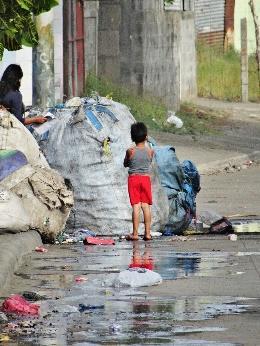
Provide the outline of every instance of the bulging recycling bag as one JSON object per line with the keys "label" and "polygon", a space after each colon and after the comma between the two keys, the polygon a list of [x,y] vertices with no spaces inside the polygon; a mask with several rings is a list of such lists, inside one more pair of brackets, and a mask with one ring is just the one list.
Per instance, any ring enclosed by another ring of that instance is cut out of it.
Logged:
{"label": "bulging recycling bag", "polygon": [[169,217],[163,233],[165,235],[181,234],[185,230],[188,228],[191,222],[192,218],[196,216],[196,196],[200,189],[200,179],[196,166],[190,161],[185,160],[181,165],[176,155],[175,150],[172,146],[164,146],[162,147],[154,146],[155,154],[155,159],[157,163],[161,183],[168,197],[169,209]]}
{"label": "bulging recycling bag", "polygon": [[[55,118],[52,122],[44,141],[39,142],[47,160],[51,167],[57,170],[62,174],[66,181],[70,181],[74,191],[75,206],[67,225],[70,230],[87,227],[100,235],[121,235],[132,231],[131,214],[131,208],[128,197],[127,184],[127,170],[122,166],[126,150],[132,144],[130,136],[130,127],[135,120],[128,108],[124,105],[105,99],[103,103],[94,104],[88,99],[81,99],[81,106],[55,110]],[[153,192],[152,225],[152,230],[162,230],[168,216],[168,209],[167,196],[160,185],[155,165],[153,166],[152,179]]]}
{"label": "bulging recycling bag", "polygon": [[0,222],[0,233],[27,231],[31,229],[38,230],[42,236],[43,240],[50,242],[54,242],[55,238],[64,228],[73,203],[73,197],[72,192],[66,185],[62,176],[50,168],[46,160],[40,151],[37,143],[31,134],[24,125],[19,122],[15,117],[4,109],[0,109],[0,212],[2,216]]}

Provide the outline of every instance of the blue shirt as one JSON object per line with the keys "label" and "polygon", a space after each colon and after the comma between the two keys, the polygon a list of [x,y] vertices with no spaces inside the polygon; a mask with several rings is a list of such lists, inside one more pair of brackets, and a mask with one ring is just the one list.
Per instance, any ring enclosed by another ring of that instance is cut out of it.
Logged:
{"label": "blue shirt", "polygon": [[22,94],[17,90],[9,90],[6,95],[2,98],[0,103],[2,103],[8,110],[11,113],[21,122],[24,123],[24,119],[23,115],[24,111],[24,106],[22,100]]}

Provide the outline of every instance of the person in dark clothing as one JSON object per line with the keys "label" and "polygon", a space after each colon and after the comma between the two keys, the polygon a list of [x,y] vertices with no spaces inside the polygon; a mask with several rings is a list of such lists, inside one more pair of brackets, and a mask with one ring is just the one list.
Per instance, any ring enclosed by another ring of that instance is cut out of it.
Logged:
{"label": "person in dark clothing", "polygon": [[20,83],[23,76],[23,72],[20,66],[15,64],[10,64],[4,72],[0,82],[0,105],[4,106],[7,110],[11,113],[21,122],[25,125],[35,124],[41,124],[47,121],[47,119],[41,116],[29,118],[25,118],[24,115],[25,108],[22,99],[22,95],[20,91]]}

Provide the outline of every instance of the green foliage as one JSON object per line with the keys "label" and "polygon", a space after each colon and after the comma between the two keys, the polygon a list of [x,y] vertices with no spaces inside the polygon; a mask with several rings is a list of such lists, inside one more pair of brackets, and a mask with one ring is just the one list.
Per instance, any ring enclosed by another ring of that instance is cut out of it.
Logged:
{"label": "green foliage", "polygon": [[2,59],[3,53],[3,48],[9,50],[18,50],[22,48],[22,45],[33,46],[37,45],[38,41],[38,36],[35,24],[33,20],[33,16],[48,11],[54,6],[58,5],[58,0],[9,0],[8,2],[4,0],[0,0],[0,60]]}
{"label": "green foliage", "polygon": [[215,127],[217,126],[219,117],[215,116],[212,112],[205,112],[196,108],[191,105],[183,105],[177,115],[183,120],[184,124],[183,128],[178,129],[173,125],[168,124],[166,121],[167,112],[168,108],[156,97],[142,97],[123,87],[117,85],[106,79],[97,77],[93,74],[88,74],[85,93],[90,96],[92,92],[97,92],[102,96],[112,97],[113,100],[124,104],[128,106],[137,121],[144,121],[150,130],[156,130],[182,134],[193,134],[213,132]]}
{"label": "green foliage", "polygon": [[[233,49],[231,49],[223,54],[223,49],[216,47],[211,47],[205,44],[200,43],[197,47],[197,55],[198,67],[197,71],[198,75],[198,95],[204,97],[213,97],[213,98],[231,101],[239,101],[241,96],[240,65],[240,54]],[[257,66],[255,56],[249,56],[249,99],[252,101],[260,101],[257,73]]]}

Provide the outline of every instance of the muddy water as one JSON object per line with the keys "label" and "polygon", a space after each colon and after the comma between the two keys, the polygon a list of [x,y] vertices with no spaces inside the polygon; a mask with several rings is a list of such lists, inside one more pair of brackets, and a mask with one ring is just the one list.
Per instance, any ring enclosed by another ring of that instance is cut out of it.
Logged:
{"label": "muddy water", "polygon": [[[148,295],[145,288],[114,287],[113,282],[119,272],[131,266],[140,265],[160,273],[164,281],[171,280],[191,279],[195,277],[216,277],[228,274],[238,275],[240,266],[246,253],[210,252],[175,252],[169,243],[155,242],[147,244],[141,241],[133,245],[125,242],[120,242],[111,247],[75,245],[50,246],[48,253],[34,253],[31,261],[19,269],[7,294],[32,291],[47,297],[49,299],[41,301],[41,313],[38,319],[10,317],[11,325],[0,325],[3,332],[11,337],[10,345],[88,345],[92,344],[109,345],[155,345],[159,344],[180,345],[233,345],[235,344],[211,340],[202,340],[199,336],[202,332],[207,335],[224,333],[226,328],[213,323],[220,317],[241,315],[259,309],[258,300],[225,296],[220,297],[204,296],[196,297],[192,295],[192,287],[190,296],[166,297]],[[79,283],[74,281],[79,275],[88,280]]]}

